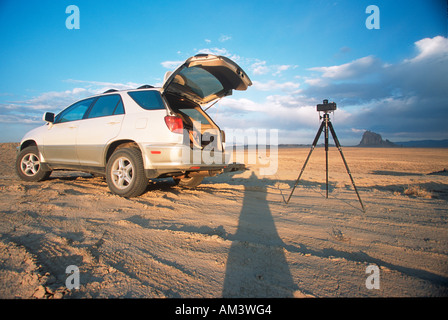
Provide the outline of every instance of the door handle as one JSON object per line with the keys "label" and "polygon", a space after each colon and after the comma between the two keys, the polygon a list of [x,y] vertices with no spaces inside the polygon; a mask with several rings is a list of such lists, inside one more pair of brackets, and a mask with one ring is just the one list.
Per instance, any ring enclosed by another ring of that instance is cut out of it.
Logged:
{"label": "door handle", "polygon": [[71,125],[73,126],[69,126],[70,129],[75,129],[79,126]]}
{"label": "door handle", "polygon": [[113,121],[106,123],[111,125],[115,124],[119,124],[121,122],[119,121]]}

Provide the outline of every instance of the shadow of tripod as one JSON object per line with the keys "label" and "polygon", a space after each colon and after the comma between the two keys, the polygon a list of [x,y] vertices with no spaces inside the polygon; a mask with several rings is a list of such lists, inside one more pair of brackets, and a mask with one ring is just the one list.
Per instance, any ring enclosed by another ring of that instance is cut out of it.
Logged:
{"label": "shadow of tripod", "polygon": [[[333,137],[334,142],[340,153],[345,166],[347,172],[350,178],[355,191],[362,208],[363,212],[366,212],[357,189],[350,171],[344,156],[341,146],[337,137],[334,129],[329,117],[329,113],[333,110],[324,110],[324,114],[321,118],[323,120],[319,128],[312,145],[311,149],[309,153],[298,177],[288,198],[285,204],[288,204],[291,197],[295,189],[298,184],[307,164],[310,157],[312,153],[316,146],[322,132],[324,130],[325,146],[326,168],[326,198],[328,198],[328,140],[329,136],[328,131],[330,131]],[[325,100],[324,101],[324,105],[326,105]],[[335,103],[334,106],[335,109]]]}

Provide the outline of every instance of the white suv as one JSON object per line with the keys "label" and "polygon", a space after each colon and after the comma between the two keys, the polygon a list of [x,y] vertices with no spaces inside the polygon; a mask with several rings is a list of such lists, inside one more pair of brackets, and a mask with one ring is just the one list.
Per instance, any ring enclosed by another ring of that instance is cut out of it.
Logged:
{"label": "white suv", "polygon": [[104,175],[111,191],[125,197],[139,196],[145,191],[149,179],[172,177],[181,186],[194,187],[200,184],[205,176],[211,176],[238,168],[227,163],[224,154],[225,135],[202,108],[225,96],[232,94],[232,90],[246,90],[252,83],[246,74],[236,63],[225,57],[205,54],[200,54],[188,59],[173,72],[167,72],[162,88],[156,88],[146,85],[134,90],[117,91],[112,89],[101,94],[81,100],[71,105],[56,115],[49,112],[45,113],[43,118],[48,124],[28,132],[19,144],[16,165],[16,170],[19,177],[27,181],[40,181],[48,178],[53,170],[75,170]]}

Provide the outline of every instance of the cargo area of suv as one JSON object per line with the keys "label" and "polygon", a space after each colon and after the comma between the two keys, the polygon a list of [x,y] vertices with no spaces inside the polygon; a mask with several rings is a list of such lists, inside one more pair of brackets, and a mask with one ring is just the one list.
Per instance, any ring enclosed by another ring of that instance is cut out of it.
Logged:
{"label": "cargo area of suv", "polygon": [[[170,94],[166,94],[165,97],[171,110],[174,112],[177,117],[181,118],[182,122],[183,128],[189,132],[189,143],[191,148],[203,148],[210,143],[214,142],[218,139],[222,139],[220,129],[207,114],[203,110],[198,104],[175,95]],[[217,143],[218,148],[222,151],[222,143]],[[208,136],[202,136],[206,134]]]}
{"label": "cargo area of suv", "polygon": [[211,176],[241,167],[225,162],[224,146],[225,134],[202,108],[207,105],[211,105],[219,99],[232,94],[232,90],[245,90],[252,84],[249,78],[237,64],[226,57],[201,54],[188,59],[175,70],[166,74],[163,87],[157,88],[147,85],[131,90],[108,90],[102,94],[84,99],[69,106],[56,115],[49,112],[45,113],[43,118],[48,124],[28,132],[21,141],[16,163],[17,175],[26,181],[39,181],[47,178],[55,170],[77,170],[105,175],[109,187],[112,192],[125,197],[138,196],[144,192],[149,179],[171,177],[180,186],[192,188],[200,184],[205,176]]}

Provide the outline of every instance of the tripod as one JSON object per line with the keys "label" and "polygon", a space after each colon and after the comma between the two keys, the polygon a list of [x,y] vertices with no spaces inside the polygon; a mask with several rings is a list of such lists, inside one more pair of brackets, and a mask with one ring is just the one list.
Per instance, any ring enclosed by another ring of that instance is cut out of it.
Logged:
{"label": "tripod", "polygon": [[316,135],[309,153],[298,177],[290,194],[286,202],[287,205],[295,189],[298,184],[307,164],[310,157],[312,153],[316,146],[322,132],[324,130],[325,147],[326,167],[326,198],[328,198],[328,136],[328,129],[330,129],[334,141],[340,153],[345,166],[347,172],[349,176],[360,203],[363,211],[365,212],[365,209],[360,197],[352,176],[342,151],[342,149],[331,122],[329,116],[328,111],[324,111],[323,119],[323,120]]}

